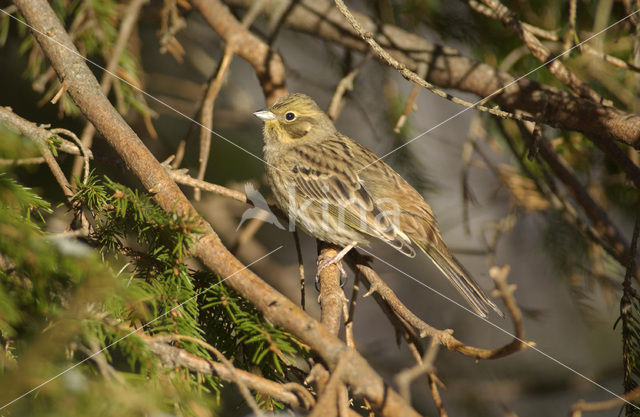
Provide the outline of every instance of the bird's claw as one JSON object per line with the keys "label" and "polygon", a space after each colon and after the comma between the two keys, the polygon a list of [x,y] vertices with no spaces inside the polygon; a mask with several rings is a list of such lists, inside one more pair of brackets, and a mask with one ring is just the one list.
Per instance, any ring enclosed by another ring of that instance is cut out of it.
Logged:
{"label": "bird's claw", "polygon": [[335,256],[329,259],[324,259],[318,263],[317,271],[315,279],[315,287],[319,292],[319,281],[320,275],[323,270],[331,265],[335,265],[338,267],[339,273],[340,287],[343,287],[346,280],[347,274],[341,261],[342,257]]}

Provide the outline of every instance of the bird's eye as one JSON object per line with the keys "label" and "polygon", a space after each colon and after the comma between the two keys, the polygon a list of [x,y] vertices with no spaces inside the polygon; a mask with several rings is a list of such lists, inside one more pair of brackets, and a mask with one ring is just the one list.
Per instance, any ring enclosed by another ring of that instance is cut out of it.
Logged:
{"label": "bird's eye", "polygon": [[285,118],[287,121],[291,121],[294,120],[296,116],[295,115],[293,112],[288,112],[285,114]]}

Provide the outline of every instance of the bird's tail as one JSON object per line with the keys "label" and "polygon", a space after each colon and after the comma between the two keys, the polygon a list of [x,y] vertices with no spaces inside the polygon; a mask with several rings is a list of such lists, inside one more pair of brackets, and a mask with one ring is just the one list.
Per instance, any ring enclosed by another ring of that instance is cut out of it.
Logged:
{"label": "bird's tail", "polygon": [[457,290],[461,294],[476,313],[482,317],[486,317],[488,312],[487,306],[494,310],[498,314],[502,317],[505,317],[501,311],[472,277],[470,274],[450,252],[445,248],[440,248],[434,245],[427,243],[414,241],[415,244],[426,254]]}

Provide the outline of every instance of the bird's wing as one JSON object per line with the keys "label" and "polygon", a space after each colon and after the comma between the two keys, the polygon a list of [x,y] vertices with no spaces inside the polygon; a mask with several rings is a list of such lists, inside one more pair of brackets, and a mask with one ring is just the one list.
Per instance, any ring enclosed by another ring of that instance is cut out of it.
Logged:
{"label": "bird's wing", "polygon": [[303,197],[312,201],[316,206],[325,207],[329,215],[343,219],[344,225],[381,240],[390,245],[407,256],[414,257],[415,253],[410,240],[393,220],[393,213],[389,213],[382,210],[362,185],[357,170],[359,166],[352,163],[354,156],[351,149],[339,140],[329,140],[318,144],[296,147],[296,154],[295,162],[291,169],[297,190]]}

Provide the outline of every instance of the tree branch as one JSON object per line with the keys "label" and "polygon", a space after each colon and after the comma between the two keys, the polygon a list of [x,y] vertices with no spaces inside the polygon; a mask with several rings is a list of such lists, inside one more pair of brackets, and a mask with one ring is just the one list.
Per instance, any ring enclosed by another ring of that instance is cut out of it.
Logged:
{"label": "tree branch", "polygon": [[[362,356],[331,334],[319,323],[245,267],[225,247],[208,222],[201,218],[162,165],[158,162],[103,94],[97,81],[46,0],[15,0],[16,5],[34,31],[34,36],[60,78],[67,86],[67,92],[82,112],[133,172],[161,208],[168,212],[196,218],[202,232],[191,248],[191,254],[213,272],[224,277],[229,277],[225,282],[243,297],[253,304],[271,323],[289,330],[314,350],[332,370],[341,357],[346,362],[342,380],[351,387],[354,395],[366,398],[385,416],[411,417],[420,415],[387,385]],[[254,37],[246,40],[236,52],[241,57],[247,56],[255,61],[256,57],[269,59],[270,66],[264,65],[264,60],[257,64],[262,70],[259,76],[269,102],[285,91],[284,78],[270,78],[279,75],[273,72],[274,55],[269,53],[268,47]],[[203,10],[210,10],[207,6],[217,7],[221,13],[207,17],[227,30],[222,32],[231,37],[239,24],[225,7],[220,7],[218,2],[197,0]],[[264,54],[257,56],[248,48],[259,48]],[[244,38],[247,34],[238,34]]]}
{"label": "tree branch", "polygon": [[[428,64],[429,68],[426,81],[444,89],[450,88],[475,94],[480,97],[485,97],[508,85],[505,89],[491,98],[502,108],[513,112],[517,110],[528,112],[544,123],[560,129],[580,132],[590,139],[597,138],[612,140],[640,149],[640,115],[630,114],[610,106],[606,106],[552,87],[542,85],[527,78],[518,79],[513,75],[467,57],[454,48],[435,44],[421,37],[390,24],[377,25],[370,17],[360,13],[352,14],[380,46],[409,70],[416,72],[420,63]],[[344,46],[364,54],[370,48],[333,5],[328,0],[301,0],[291,11],[283,24],[288,27]],[[284,0],[269,0],[262,11],[270,17]],[[226,4],[247,8],[251,5],[251,0],[225,0]]]}
{"label": "tree branch", "polygon": [[286,93],[285,76],[284,66],[280,55],[273,50],[239,23],[226,6],[219,1],[190,0],[209,24],[227,44],[232,46],[234,53],[247,61],[254,69],[262,87],[267,103],[271,104],[278,98]]}
{"label": "tree branch", "polygon": [[227,381],[240,383],[251,389],[268,395],[291,406],[309,409],[314,403],[313,398],[304,387],[297,384],[295,389],[292,384],[281,384],[258,376],[252,373],[235,368],[231,369],[224,364],[196,356],[182,349],[169,345],[163,337],[155,338],[142,334],[138,334],[156,356],[160,359],[164,366],[171,367],[180,367],[207,375],[215,375]]}

